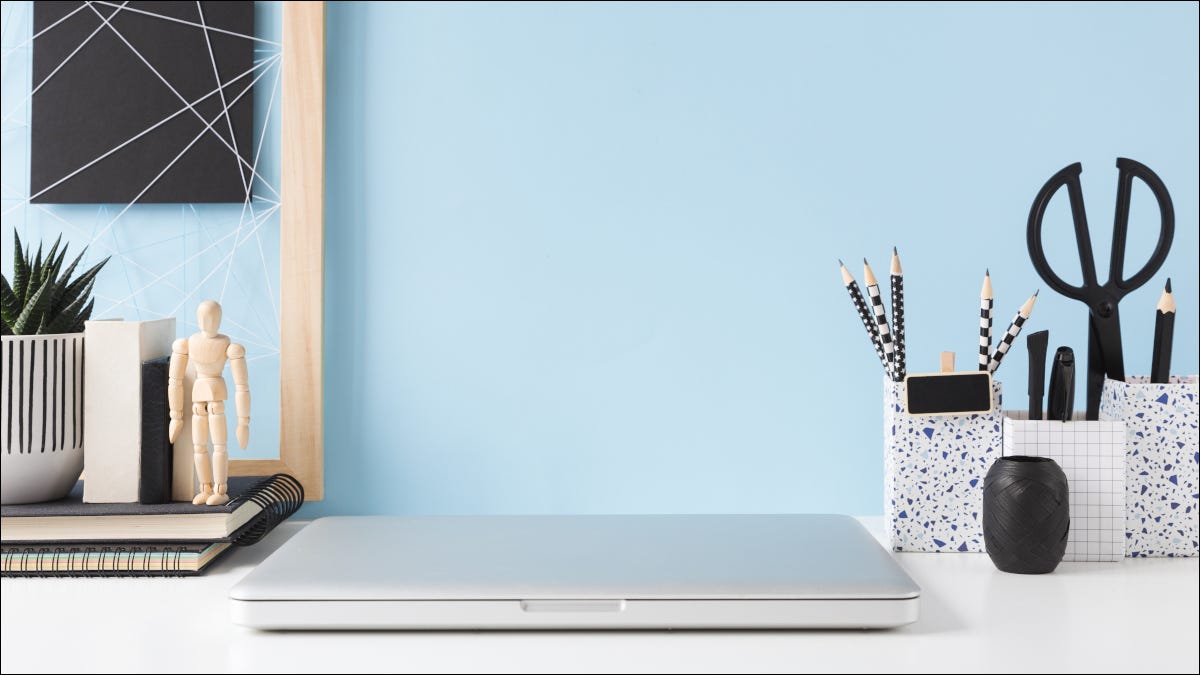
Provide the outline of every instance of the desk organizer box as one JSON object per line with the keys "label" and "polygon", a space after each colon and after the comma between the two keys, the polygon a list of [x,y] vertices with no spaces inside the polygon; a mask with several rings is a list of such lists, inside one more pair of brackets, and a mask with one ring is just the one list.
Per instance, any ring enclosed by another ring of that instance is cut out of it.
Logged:
{"label": "desk organizer box", "polygon": [[892,549],[898,551],[953,552],[983,552],[984,548],[981,515],[983,479],[991,465],[1000,455],[1002,443],[1001,383],[993,381],[993,410],[985,414],[926,416],[911,416],[906,412],[905,384],[884,380],[884,444],[885,478],[884,513],[889,526]]}
{"label": "desk organizer box", "polygon": [[1200,531],[1197,518],[1200,451],[1200,436],[1198,432],[1200,401],[1196,376],[1173,377],[1165,384],[1151,384],[1146,377],[1129,377],[1125,382],[1105,380],[1100,409],[1100,420],[1124,420],[1126,428],[1126,553],[1133,557],[1162,557],[1197,556]]}
{"label": "desk organizer box", "polygon": [[1058,463],[1068,478],[1070,524],[1064,562],[1119,562],[1125,558],[1125,457],[1126,427],[1123,421],[1085,421],[1083,412],[1076,414],[1072,421],[1029,420],[1027,411],[1006,411],[1003,432],[1004,456],[1022,455],[1051,458]]}

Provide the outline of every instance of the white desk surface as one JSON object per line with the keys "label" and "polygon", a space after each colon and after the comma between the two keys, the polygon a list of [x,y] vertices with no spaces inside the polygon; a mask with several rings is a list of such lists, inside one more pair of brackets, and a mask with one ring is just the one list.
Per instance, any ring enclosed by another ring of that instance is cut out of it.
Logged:
{"label": "white desk surface", "polygon": [[[898,561],[923,588],[920,621],[891,631],[449,632],[262,633],[230,624],[227,589],[303,525],[289,521],[256,546],[228,553],[205,577],[169,579],[3,579],[0,666],[4,672],[76,672],[107,671],[189,673],[498,671],[503,672],[744,672],[844,671],[1175,672],[1200,670],[1200,559],[1128,559],[1122,563],[1064,563],[1051,575],[1023,576],[1000,573],[983,554],[897,554]],[[881,517],[862,519],[878,538],[884,533]]]}

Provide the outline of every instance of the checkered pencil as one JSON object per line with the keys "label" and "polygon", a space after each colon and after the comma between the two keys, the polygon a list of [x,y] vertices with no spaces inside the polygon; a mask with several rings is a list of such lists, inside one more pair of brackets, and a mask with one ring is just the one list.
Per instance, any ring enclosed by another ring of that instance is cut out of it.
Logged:
{"label": "checkered pencil", "polygon": [[867,291],[870,298],[880,340],[886,360],[885,366],[890,377],[895,381],[895,349],[889,324],[877,280],[865,258],[864,259],[864,282],[867,286]]}
{"label": "checkered pencil", "polygon": [[985,274],[980,299],[979,348],[979,371],[988,371],[990,366],[992,337],[994,296],[990,276],[990,269]]}
{"label": "checkered pencil", "polygon": [[998,368],[1002,360],[1020,332],[1022,327],[1031,314],[1038,292],[1034,293],[1021,307],[997,347],[996,352],[992,355],[989,366],[989,370],[994,373]]}
{"label": "checkered pencil", "polygon": [[859,288],[857,284],[843,263],[839,260],[843,282],[853,302],[870,340],[886,372],[888,369],[888,363],[879,340],[878,330]]}
{"label": "checkered pencil", "polygon": [[892,326],[894,334],[895,352],[895,358],[894,377],[895,381],[902,381],[906,374],[906,358],[904,316],[904,300],[903,273],[897,250],[894,246],[891,264]]}

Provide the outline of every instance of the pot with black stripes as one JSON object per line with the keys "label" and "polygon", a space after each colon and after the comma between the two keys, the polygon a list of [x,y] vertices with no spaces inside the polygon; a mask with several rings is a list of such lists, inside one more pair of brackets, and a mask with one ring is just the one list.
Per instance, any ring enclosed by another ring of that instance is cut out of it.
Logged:
{"label": "pot with black stripes", "polygon": [[45,256],[40,243],[34,256],[32,247],[23,247],[19,232],[14,228],[12,278],[3,274],[0,286],[0,489],[0,500],[5,505],[55,500],[67,495],[83,471],[84,322],[90,318],[93,305],[92,290],[97,275],[108,259],[103,259],[75,275],[87,252],[86,248],[69,262],[66,256],[67,248],[58,237]]}
{"label": "pot with black stripes", "polygon": [[0,337],[0,360],[3,370],[0,391],[0,429],[2,501],[5,505],[56,500],[66,495],[78,479],[83,469],[83,333]]}

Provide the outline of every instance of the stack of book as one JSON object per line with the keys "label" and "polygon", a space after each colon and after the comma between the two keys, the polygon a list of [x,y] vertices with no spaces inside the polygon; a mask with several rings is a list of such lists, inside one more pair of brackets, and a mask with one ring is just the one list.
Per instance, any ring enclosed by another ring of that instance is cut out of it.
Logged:
{"label": "stack of book", "polygon": [[82,480],[65,499],[47,503],[0,506],[0,576],[177,576],[198,574],[233,546],[253,544],[303,505],[303,490],[298,481],[284,473],[268,477],[231,478],[229,486],[230,502],[222,506],[196,506],[186,502],[158,504],[84,504]]}

